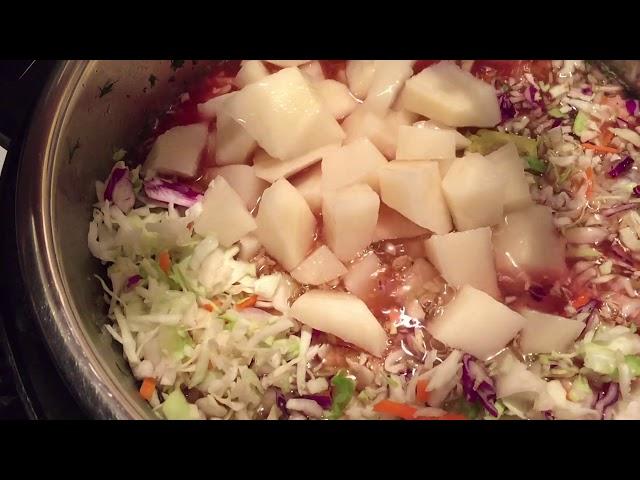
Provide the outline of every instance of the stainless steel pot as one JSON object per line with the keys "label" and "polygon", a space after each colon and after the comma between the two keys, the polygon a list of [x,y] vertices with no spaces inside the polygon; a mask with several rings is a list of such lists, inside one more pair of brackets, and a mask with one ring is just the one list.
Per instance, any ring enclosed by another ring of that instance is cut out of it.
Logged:
{"label": "stainless steel pot", "polygon": [[89,254],[86,241],[92,205],[95,201],[95,181],[104,178],[111,168],[113,151],[133,145],[146,120],[158,112],[184,88],[185,84],[206,67],[207,62],[189,63],[180,68],[168,61],[69,61],[60,63],[54,71],[34,113],[22,155],[17,188],[17,229],[20,265],[34,313],[56,362],[71,390],[90,415],[103,419],[129,419],[152,418],[152,411],[139,397],[133,378],[119,348],[102,330],[106,317],[102,293],[93,274],[104,273],[104,267]]}

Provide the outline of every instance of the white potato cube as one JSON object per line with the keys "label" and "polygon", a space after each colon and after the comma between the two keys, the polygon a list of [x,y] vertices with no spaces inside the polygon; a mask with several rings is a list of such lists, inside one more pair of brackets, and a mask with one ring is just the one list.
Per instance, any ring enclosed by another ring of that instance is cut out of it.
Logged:
{"label": "white potato cube", "polygon": [[494,262],[493,246],[491,240],[491,228],[486,227],[462,232],[455,232],[444,235],[434,235],[425,241],[427,257],[438,270],[447,283],[457,288],[469,285],[485,292],[497,299],[502,298],[497,283],[497,277]]}
{"label": "white potato cube", "polygon": [[295,159],[283,161],[272,157],[263,150],[258,150],[254,156],[253,161],[256,175],[260,178],[272,183],[282,178],[287,178],[297,173],[318,162],[328,154],[339,148],[340,144],[332,144],[312,151]]}
{"label": "white potato cube", "polygon": [[285,68],[288,67],[297,67],[305,64],[311,61],[309,60],[265,60],[268,62],[274,65]]}
{"label": "white potato cube", "polygon": [[428,128],[436,130],[440,130],[451,131],[455,133],[456,150],[464,149],[471,145],[471,141],[459,132],[454,128],[448,127],[437,122],[433,120],[426,121],[422,120],[417,122],[412,125],[420,128]]}
{"label": "white potato cube", "polygon": [[257,145],[255,141],[242,126],[224,113],[220,113],[217,118],[216,125],[215,157],[217,165],[243,164],[247,162]]}
{"label": "white potato cube", "polygon": [[426,325],[427,331],[438,340],[450,347],[462,350],[482,360],[486,360],[496,354],[509,343],[526,324],[525,318],[496,300],[484,292],[467,285],[458,292],[455,298],[445,305],[442,313]]}
{"label": "white potato cube", "polygon": [[487,155],[486,158],[491,162],[496,173],[500,176],[504,190],[504,211],[508,212],[522,208],[532,203],[529,186],[525,173],[524,163],[520,157],[516,146],[512,143],[508,143],[497,150]]}
{"label": "white potato cube", "polygon": [[455,132],[447,130],[439,130],[427,128],[421,128],[413,126],[399,126],[396,156],[396,160],[431,160],[454,159],[456,154],[456,149]]}
{"label": "white potato cube", "polygon": [[316,285],[320,285],[336,279],[347,273],[347,269],[338,259],[328,247],[322,245],[311,254],[291,272],[292,277],[301,284]]}
{"label": "white potato cube", "polygon": [[223,177],[242,199],[245,205],[249,211],[253,210],[256,206],[259,199],[265,189],[269,186],[268,182],[258,178],[255,174],[254,167],[246,165],[228,165],[211,169],[211,174],[214,179],[218,175]]}
{"label": "white potato cube", "polygon": [[519,340],[520,351],[525,354],[532,353],[546,353],[557,352],[564,353],[568,351],[585,327],[584,322],[579,321],[526,309],[520,312],[527,322],[521,332]]}
{"label": "white potato cube", "polygon": [[314,214],[321,212],[322,204],[322,174],[321,163],[318,163],[291,178],[291,183],[301,194],[305,199],[310,208]]}
{"label": "white potato cube", "polygon": [[379,209],[378,220],[374,234],[373,242],[403,238],[405,239],[420,236],[428,233],[428,230],[416,224],[388,206],[382,203]]}
{"label": "white potato cube", "polygon": [[316,227],[316,219],[301,194],[286,179],[280,179],[264,191],[256,218],[257,226],[257,236],[269,255],[276,259],[286,270],[291,271],[303,261],[312,246]]}
{"label": "white potato cube", "polygon": [[237,87],[241,89],[250,84],[258,81],[268,76],[269,73],[263,62],[259,60],[246,60],[242,62],[241,67],[233,81],[233,84]]}
{"label": "white potato cube", "polygon": [[384,203],[418,225],[439,234],[448,233],[452,228],[451,218],[440,186],[441,182],[438,164],[433,161],[401,161],[395,160],[380,169],[379,175],[380,179],[381,198]]}
{"label": "white potato cube", "polygon": [[376,225],[380,200],[377,194],[367,185],[360,184],[344,187],[334,191],[324,192],[322,209],[323,221],[323,234],[327,244],[340,260],[345,261],[351,260],[371,243]]}
{"label": "white potato cube", "polygon": [[380,259],[372,251],[352,264],[343,278],[343,282],[346,289],[353,294],[365,301],[369,300],[376,290],[378,275],[383,269]]}
{"label": "white potato cube", "polygon": [[153,176],[157,173],[191,178],[195,177],[199,169],[201,156],[207,143],[208,129],[207,124],[200,123],[191,125],[174,127],[157,137],[153,146],[144,163],[144,170],[147,177]]}
{"label": "white potato cube", "polygon": [[346,85],[335,80],[327,79],[314,84],[317,93],[325,106],[331,113],[335,119],[342,119],[351,113],[357,107],[357,102],[350,92]]}
{"label": "white potato cube", "polygon": [[395,101],[406,80],[413,74],[413,65],[416,60],[375,60],[375,70],[371,84],[368,90],[365,102],[366,107],[372,111],[384,114],[391,106]]}
{"label": "white potato cube", "polygon": [[462,70],[452,62],[439,62],[425,69],[405,82],[401,102],[404,108],[452,127],[493,127],[501,121],[501,115],[496,94],[492,86]]}
{"label": "white potato cube", "polygon": [[368,92],[373,80],[376,68],[376,64],[374,60],[348,60],[346,68],[346,75],[349,88],[352,94],[356,97],[362,100],[366,98]]}
{"label": "white potato cube", "polygon": [[202,236],[214,235],[223,246],[228,247],[257,228],[256,222],[245,206],[243,201],[223,177],[217,176],[205,193],[202,203],[202,211],[194,222],[194,229],[196,233]]}
{"label": "white potato cube", "polygon": [[198,104],[197,107],[199,113],[202,118],[208,120],[212,120],[216,118],[221,109],[223,104],[230,98],[238,92],[231,92],[226,94],[220,95],[209,100],[203,103]]}
{"label": "white potato cube", "polygon": [[324,72],[321,65],[319,61],[315,60],[299,67],[300,70],[311,83],[319,82],[325,79]]}
{"label": "white potato cube", "polygon": [[290,311],[291,316],[302,323],[322,332],[329,333],[368,352],[377,357],[381,357],[386,349],[387,339],[386,333],[364,302],[355,296],[343,292],[316,290],[312,290],[305,293],[294,302]]}
{"label": "white potato cube", "polygon": [[445,177],[442,181],[442,189],[453,218],[456,229],[462,231],[487,226],[495,225],[501,222],[503,217],[503,195],[504,187],[499,176],[495,172],[488,160],[480,154],[473,153],[461,158],[457,158],[450,167]]}
{"label": "white potato cube", "polygon": [[240,250],[238,254],[238,258],[239,260],[248,262],[256,256],[262,246],[259,241],[255,233],[250,233],[241,238],[238,243]]}
{"label": "white potato cube", "polygon": [[378,170],[388,163],[386,159],[368,138],[360,138],[324,156],[322,163],[322,191],[334,190],[346,186],[359,183],[367,183],[374,191],[379,192]]}
{"label": "white potato cube", "polygon": [[565,276],[567,272],[565,253],[566,241],[556,230],[551,209],[541,205],[533,205],[526,208],[507,214],[504,220],[494,232],[493,237],[493,242],[496,259],[496,267],[499,272],[510,277],[515,281],[554,281]]}
{"label": "white potato cube", "polygon": [[281,160],[291,160],[318,148],[334,143],[340,143],[345,137],[345,133],[337,122],[324,107],[311,87],[297,68],[285,68],[257,82],[246,86],[223,104],[222,110],[243,126],[246,130],[268,154]]}

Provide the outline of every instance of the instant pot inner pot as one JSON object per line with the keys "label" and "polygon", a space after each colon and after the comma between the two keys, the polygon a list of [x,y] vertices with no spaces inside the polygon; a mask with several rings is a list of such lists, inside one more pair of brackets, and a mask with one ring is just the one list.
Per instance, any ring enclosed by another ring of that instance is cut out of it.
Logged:
{"label": "instant pot inner pot", "polygon": [[[197,79],[211,62],[173,61],[91,61],[66,63],[65,68],[74,67],[77,71],[75,85],[69,85],[68,105],[62,107],[52,130],[53,158],[51,175],[52,183],[51,192],[53,248],[73,317],[69,321],[76,322],[97,362],[93,369],[102,369],[120,392],[116,396],[129,402],[128,410],[149,418],[154,414],[137,393],[137,385],[122,354],[122,348],[104,331],[103,326],[107,320],[103,294],[95,275],[105,276],[105,267],[92,257],[87,246],[87,232],[92,213],[92,204],[96,201],[95,182],[106,178],[113,164],[112,156],[115,151],[134,147],[145,124],[172,102],[188,83]],[[76,385],[71,385],[78,395],[83,395]]]}

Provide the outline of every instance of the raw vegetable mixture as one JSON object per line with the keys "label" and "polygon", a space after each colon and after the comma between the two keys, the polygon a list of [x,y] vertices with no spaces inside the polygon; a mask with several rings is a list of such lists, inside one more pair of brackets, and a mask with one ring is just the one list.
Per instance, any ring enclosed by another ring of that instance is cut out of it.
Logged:
{"label": "raw vegetable mixture", "polygon": [[640,318],[639,277],[640,246],[639,103],[594,65],[581,61],[368,61],[251,60],[212,63],[210,70],[156,121],[149,138],[136,149],[116,152],[109,178],[96,184],[97,201],[88,233],[88,249],[107,266],[107,279],[100,279],[109,308],[106,329],[120,345],[145,398],[158,416],[168,419],[610,419],[640,419],[640,338],[635,327]]}

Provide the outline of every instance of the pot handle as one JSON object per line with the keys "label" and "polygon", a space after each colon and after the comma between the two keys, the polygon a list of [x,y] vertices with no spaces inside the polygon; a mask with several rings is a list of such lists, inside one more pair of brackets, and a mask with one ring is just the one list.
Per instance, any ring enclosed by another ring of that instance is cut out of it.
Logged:
{"label": "pot handle", "polygon": [[32,110],[47,80],[52,69],[56,62],[48,60],[4,60],[0,64],[0,148],[7,150],[18,142],[26,125]]}

